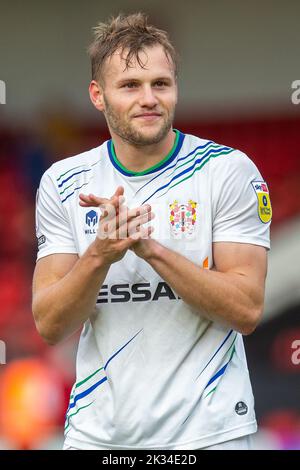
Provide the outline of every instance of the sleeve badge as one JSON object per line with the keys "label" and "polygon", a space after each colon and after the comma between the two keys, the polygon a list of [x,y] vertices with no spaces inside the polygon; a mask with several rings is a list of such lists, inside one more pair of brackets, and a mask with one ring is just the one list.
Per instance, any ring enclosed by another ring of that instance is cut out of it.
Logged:
{"label": "sleeve badge", "polygon": [[267,184],[265,181],[253,181],[251,184],[256,194],[258,201],[258,215],[261,222],[266,223],[270,222],[272,218],[272,210],[269,192]]}

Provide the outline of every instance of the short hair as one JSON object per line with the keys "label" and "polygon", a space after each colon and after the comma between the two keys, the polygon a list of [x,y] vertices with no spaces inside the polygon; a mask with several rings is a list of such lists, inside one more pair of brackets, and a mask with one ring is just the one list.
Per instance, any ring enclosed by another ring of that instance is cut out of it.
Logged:
{"label": "short hair", "polygon": [[167,59],[173,61],[175,77],[177,76],[178,68],[178,56],[173,45],[170,40],[167,32],[148,24],[148,17],[143,13],[140,12],[128,15],[120,14],[116,17],[112,17],[105,23],[100,23],[93,28],[94,34],[94,38],[88,49],[88,53],[91,61],[92,75],[93,80],[103,81],[103,70],[105,61],[120,49],[122,56],[125,50],[128,50],[125,60],[125,70],[129,67],[133,58],[135,58],[141,67],[145,69],[145,65],[140,58],[140,52],[144,51],[146,47],[151,47],[157,45],[161,45],[165,52]]}

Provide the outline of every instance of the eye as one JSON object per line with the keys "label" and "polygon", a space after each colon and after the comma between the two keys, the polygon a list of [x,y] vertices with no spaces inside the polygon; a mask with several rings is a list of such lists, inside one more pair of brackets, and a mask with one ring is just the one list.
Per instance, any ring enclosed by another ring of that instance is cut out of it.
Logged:
{"label": "eye", "polygon": [[122,85],[122,88],[128,88],[130,89],[135,88],[139,85],[135,82],[127,82],[129,83],[124,83],[126,84]]}
{"label": "eye", "polygon": [[162,80],[159,80],[155,82],[154,85],[158,87],[161,87],[168,86],[168,83],[167,82]]}

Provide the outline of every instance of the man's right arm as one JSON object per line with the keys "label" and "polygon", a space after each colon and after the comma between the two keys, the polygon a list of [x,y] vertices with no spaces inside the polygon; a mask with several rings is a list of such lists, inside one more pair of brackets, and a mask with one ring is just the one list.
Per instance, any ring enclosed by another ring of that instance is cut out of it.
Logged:
{"label": "man's right arm", "polygon": [[33,280],[33,298],[32,309],[37,329],[44,340],[51,344],[55,344],[78,330],[94,311],[98,294],[109,269],[109,265],[104,263],[95,248],[95,244],[91,244],[85,253],[80,258],[73,254],[53,254],[40,259],[36,265]]}
{"label": "man's right arm", "polygon": [[[122,259],[126,252],[130,248],[142,237],[150,235],[152,228],[142,228],[154,217],[149,204],[138,208],[127,210],[119,200],[119,193],[123,193],[123,188],[108,201],[110,208],[107,212],[108,217],[100,217],[96,239],[91,244],[80,258],[75,254],[59,253],[46,256],[38,261],[35,269],[33,281],[33,300],[32,309],[37,328],[41,336],[50,344],[55,344],[78,330],[94,311],[98,294],[109,270],[111,264]],[[81,196],[81,205],[87,207],[91,205],[101,205],[108,200],[98,198],[94,196],[90,197]]]}

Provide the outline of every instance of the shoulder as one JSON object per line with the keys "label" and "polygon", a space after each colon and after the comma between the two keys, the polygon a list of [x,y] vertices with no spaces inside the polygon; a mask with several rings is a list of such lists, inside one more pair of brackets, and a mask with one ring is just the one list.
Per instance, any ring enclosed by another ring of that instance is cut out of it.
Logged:
{"label": "shoulder", "polygon": [[87,178],[91,178],[101,162],[105,161],[105,157],[107,146],[107,142],[105,142],[99,146],[71,157],[66,158],[54,163],[53,165],[46,170],[41,179],[40,185],[40,189],[55,188],[58,193],[67,188],[71,183],[73,184]]}
{"label": "shoulder", "polygon": [[218,143],[212,140],[202,138],[189,134],[185,134],[184,144],[182,150],[185,154],[197,157],[197,164],[201,164],[210,168],[213,173],[236,172],[249,172],[258,171],[253,161],[243,151],[234,148],[227,145]]}
{"label": "shoulder", "polygon": [[92,170],[93,166],[97,164],[101,158],[102,148],[105,144],[105,143],[97,147],[73,156],[66,158],[54,163],[45,173],[45,175],[49,175],[54,181],[61,182],[70,177],[76,175]]}

